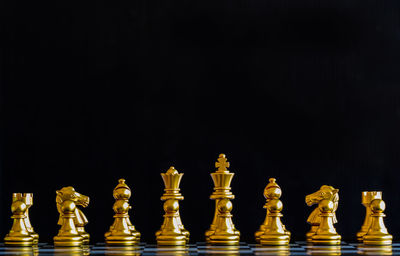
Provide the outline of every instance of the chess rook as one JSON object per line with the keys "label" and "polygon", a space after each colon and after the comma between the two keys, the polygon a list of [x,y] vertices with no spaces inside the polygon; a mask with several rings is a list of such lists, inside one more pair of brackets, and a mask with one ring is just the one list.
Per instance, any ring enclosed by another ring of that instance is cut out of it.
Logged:
{"label": "chess rook", "polygon": [[131,223],[128,212],[132,208],[129,204],[129,200],[131,196],[131,190],[127,184],[125,183],[125,179],[119,179],[118,184],[113,191],[113,196],[116,201],[113,206],[113,209],[115,213],[114,217],[114,221],[110,228],[108,232],[105,233],[105,241],[107,245],[124,246],[130,246],[135,245],[139,243],[141,234],[136,230],[135,226]]}
{"label": "chess rook", "polygon": [[362,194],[362,203],[366,209],[365,219],[363,224],[360,230],[357,234],[357,240],[362,243],[364,235],[368,232],[372,222],[372,218],[371,215],[372,213],[370,205],[371,201],[375,199],[382,199],[382,192],[380,191],[363,191]]}
{"label": "chess rook", "polygon": [[162,201],[165,201],[163,207],[165,212],[164,216],[164,220],[162,225],[160,229],[156,233],[156,239],[158,245],[175,246],[181,246],[185,245],[189,242],[189,238],[190,234],[184,227],[181,220],[179,210],[179,201],[185,198],[181,195],[179,186],[183,175],[183,173],[179,173],[174,167],[170,167],[166,173],[161,173],[162,178],[165,186],[164,193],[161,198]]}
{"label": "chess rook", "polygon": [[83,213],[77,206],[87,207],[89,203],[89,197],[81,194],[75,191],[74,187],[68,186],[56,191],[57,196],[56,197],[57,209],[60,215],[58,223],[61,227],[58,233],[54,238],[54,245],[62,247],[72,247],[84,245],[89,243],[89,234],[85,232],[84,227],[88,222],[87,218]]}
{"label": "chess rook", "polygon": [[277,183],[275,178],[270,178],[269,183],[264,190],[264,195],[267,201],[264,207],[267,211],[265,221],[259,229],[263,231],[262,233],[256,232],[256,239],[258,239],[260,244],[265,245],[288,245],[290,238],[290,232],[286,230],[285,226],[283,225],[281,221],[283,205],[280,199],[282,193],[281,189]]}
{"label": "chess rook", "polygon": [[38,235],[33,232],[33,228],[30,224],[28,212],[28,208],[32,205],[32,194],[13,193],[12,197],[12,201],[11,208],[13,223],[12,227],[10,231],[6,236],[4,240],[5,245],[12,246],[31,246],[38,243]]}
{"label": "chess rook", "polygon": [[232,220],[232,214],[230,213],[232,209],[232,204],[230,200],[235,198],[233,194],[232,194],[230,186],[234,173],[230,173],[228,169],[227,169],[230,165],[225,155],[221,153],[215,165],[217,171],[211,174],[214,184],[214,191],[210,198],[210,199],[215,200],[215,210],[214,217],[209,229],[205,232],[206,242],[213,245],[239,245],[240,233],[235,227]]}

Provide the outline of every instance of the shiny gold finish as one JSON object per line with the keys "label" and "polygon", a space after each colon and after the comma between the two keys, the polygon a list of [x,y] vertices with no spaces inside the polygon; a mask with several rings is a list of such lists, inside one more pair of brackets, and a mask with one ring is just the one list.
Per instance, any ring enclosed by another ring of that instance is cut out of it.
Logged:
{"label": "shiny gold finish", "polygon": [[391,255],[393,254],[391,245],[376,246],[360,244],[357,247],[357,253],[363,255],[372,255],[376,256],[381,255]]}
{"label": "shiny gold finish", "polygon": [[35,245],[31,247],[25,247],[27,246],[21,247],[4,247],[3,250],[3,254],[9,255],[28,256],[35,256],[39,255],[39,251],[37,246]]}
{"label": "shiny gold finish", "polygon": [[360,231],[357,234],[357,240],[360,242],[364,241],[363,240],[363,236],[367,233],[372,222],[372,219],[371,214],[372,214],[370,206],[371,201],[375,199],[382,199],[382,192],[380,191],[363,191],[362,194],[362,203],[365,207],[366,208],[366,212],[365,219]]}
{"label": "shiny gold finish", "polygon": [[75,191],[74,187],[68,186],[70,187],[65,187],[60,190],[56,191],[57,195],[56,197],[57,209],[60,214],[58,225],[61,225],[58,235],[54,237],[54,245],[62,247],[74,247],[89,243],[89,234],[85,232],[84,227],[88,222],[87,218],[83,213],[77,206],[87,207],[89,203],[89,197],[81,194]]}
{"label": "shiny gold finish", "polygon": [[254,248],[253,249],[253,253],[256,255],[270,255],[289,256],[290,254],[290,248],[288,245],[284,245],[280,246],[278,245],[272,246],[258,245]]}
{"label": "shiny gold finish", "polygon": [[135,246],[114,246],[106,247],[105,251],[105,255],[132,256],[140,256],[142,251],[139,246]]}
{"label": "shiny gold finish", "polygon": [[315,244],[326,244],[333,245],[340,244],[341,240],[341,236],[337,233],[333,225],[333,214],[334,204],[331,200],[325,199],[320,202],[318,206],[320,210],[321,214],[320,213],[321,220],[320,224],[316,232],[312,237],[311,243]]}
{"label": "shiny gold finish", "polygon": [[179,187],[183,174],[178,172],[174,167],[170,167],[167,172],[161,174],[165,187],[163,196],[160,198],[164,201],[164,209],[165,213],[164,217],[164,221],[160,229],[156,232],[156,236],[157,244],[163,246],[184,246],[189,240],[190,233],[185,229],[183,225],[180,217],[179,208],[179,200],[183,200],[184,198],[179,191],[180,191]]}
{"label": "shiny gold finish", "polygon": [[[265,245],[288,245],[290,238],[290,232],[287,231],[281,221],[283,205],[279,199],[282,193],[281,189],[277,183],[275,178],[270,178],[269,183],[264,190],[264,196],[267,201],[264,207],[267,209],[266,219],[263,225],[259,229],[265,231],[258,237],[260,244]],[[257,236],[258,232],[256,232],[256,240]]]}
{"label": "shiny gold finish", "polygon": [[325,246],[317,245],[313,245],[311,246],[307,246],[307,254],[310,255],[315,255],[334,256],[341,255],[341,246],[339,245],[333,245]]}
{"label": "shiny gold finish", "polygon": [[[331,214],[328,219],[332,221],[332,225],[337,223],[336,215],[335,213],[338,207],[339,196],[338,193],[339,190],[327,185],[323,185],[319,190],[311,194],[306,196],[305,200],[307,205],[311,206],[315,204],[320,204],[323,200],[327,200],[333,202],[333,208]],[[321,207],[317,206],[314,210],[309,216],[307,220],[308,223],[311,224],[311,229],[306,235],[306,241],[311,242],[313,237],[316,233],[319,227],[323,217],[322,216]]]}
{"label": "shiny gold finish", "polygon": [[33,195],[30,193],[21,194],[23,193],[13,193],[12,198],[11,210],[12,214],[13,224],[11,229],[4,239],[5,245],[12,246],[31,246],[37,244],[39,235],[34,232],[29,220],[28,209],[32,206],[33,202]]}
{"label": "shiny gold finish", "polygon": [[215,211],[213,220],[209,230],[207,230],[205,234],[207,243],[215,245],[238,245],[240,238],[240,233],[234,226],[231,213],[232,207],[231,199],[234,199],[234,196],[230,190],[230,186],[234,173],[230,173],[228,169],[227,169],[230,165],[225,155],[221,153],[214,167],[218,168],[216,172],[211,174],[214,184],[214,191],[210,198],[210,199],[215,200]]}
{"label": "shiny gold finish", "polygon": [[113,206],[113,209],[115,213],[114,217],[114,221],[108,232],[105,233],[105,241],[107,245],[120,246],[130,246],[138,244],[140,240],[140,234],[131,223],[128,212],[132,208],[129,204],[129,200],[131,196],[131,190],[127,184],[126,184],[124,179],[119,179],[119,184],[114,188],[113,192],[113,196],[116,201]]}
{"label": "shiny gold finish", "polygon": [[381,199],[373,199],[370,204],[370,208],[372,213],[371,216],[372,220],[371,225],[368,231],[364,236],[363,241],[365,245],[391,245],[393,237],[388,232],[385,226],[383,219],[385,216],[384,212],[385,208],[385,202]]}

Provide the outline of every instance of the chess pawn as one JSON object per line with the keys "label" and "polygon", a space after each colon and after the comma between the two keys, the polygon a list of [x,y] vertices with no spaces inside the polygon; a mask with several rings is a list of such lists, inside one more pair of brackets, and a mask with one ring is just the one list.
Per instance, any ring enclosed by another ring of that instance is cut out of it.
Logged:
{"label": "chess pawn", "polygon": [[363,240],[363,236],[367,233],[372,222],[372,218],[371,216],[372,212],[370,206],[371,201],[375,199],[382,199],[382,192],[380,191],[363,191],[362,194],[362,203],[366,209],[365,219],[360,231],[357,234],[357,240],[360,242],[364,241]]}
{"label": "chess pawn", "polygon": [[333,224],[333,217],[334,205],[333,201],[325,199],[325,200],[320,201],[318,207],[321,213],[320,213],[321,220],[320,224],[316,232],[312,237],[312,244],[323,244],[336,245],[341,243],[341,237],[336,231]]}
{"label": "chess pawn", "polygon": [[267,210],[267,222],[265,226],[264,233],[260,237],[260,243],[263,245],[288,245],[290,238],[290,232],[287,231],[282,223],[280,218],[283,216],[281,213],[283,206],[282,202],[279,199],[282,193],[280,187],[275,183],[276,179],[271,178],[269,183],[265,189],[264,194],[267,200],[265,207]]}
{"label": "chess pawn", "polygon": [[233,207],[231,201],[228,199],[221,199],[218,203],[217,207],[218,213],[217,217],[216,228],[213,234],[209,238],[209,243],[213,245],[238,245],[240,237],[237,233],[231,218],[232,218],[231,211]]}
{"label": "chess pawn", "polygon": [[[263,235],[265,231],[270,225],[272,220],[270,214],[271,214],[269,210],[268,209],[268,202],[271,200],[280,198],[282,192],[281,189],[277,183],[275,178],[270,178],[268,183],[264,190],[264,196],[267,201],[267,203],[263,206],[266,210],[266,217],[263,223],[260,227],[258,231],[255,232],[255,239],[258,244],[259,244],[261,235]],[[287,236],[289,236],[289,241],[290,239],[290,232],[286,230],[285,226],[281,223],[281,225]]]}
{"label": "chess pawn", "polygon": [[[26,228],[34,240],[33,241],[34,244],[38,244],[39,236],[34,230],[31,224],[29,216],[29,210],[30,208],[33,204],[33,194],[31,193],[26,193],[22,196],[24,199],[24,201],[27,207],[26,214],[25,212],[26,217],[24,219],[25,224]],[[13,197],[16,196],[17,193],[15,193],[14,192]]]}
{"label": "chess pawn", "polygon": [[164,222],[162,225],[162,229],[157,234],[156,240],[158,245],[165,245],[182,246],[186,244],[186,235],[182,232],[178,219],[179,215],[177,214],[179,209],[179,204],[178,200],[174,199],[169,199],[164,202],[164,209],[165,213],[164,218]]}
{"label": "chess pawn", "polygon": [[365,245],[391,245],[393,236],[389,234],[383,220],[385,207],[385,202],[381,199],[375,199],[371,201],[370,206],[372,212],[371,216],[372,220],[370,227],[367,233],[363,236],[363,241]]}
{"label": "chess pawn", "polygon": [[4,239],[5,245],[14,246],[32,246],[34,239],[26,228],[24,219],[26,218],[26,211],[28,208],[26,204],[21,200],[17,200],[12,202],[11,208],[12,214],[13,224],[11,229]]}
{"label": "chess pawn", "polygon": [[54,245],[62,247],[75,247],[82,246],[83,242],[83,238],[78,232],[74,223],[75,214],[76,206],[75,202],[69,200],[65,200],[61,205],[60,209],[61,213],[60,216],[62,224],[57,236],[54,237]]}
{"label": "chess pawn", "polygon": [[109,231],[105,233],[106,244],[111,245],[120,245],[129,246],[137,244],[140,240],[140,234],[135,228],[130,221],[128,212],[131,208],[128,202],[131,196],[131,192],[130,188],[126,185],[124,179],[120,179],[118,184],[114,190],[113,195],[116,200],[114,204],[113,209],[115,213],[114,218],[114,222],[111,227]]}

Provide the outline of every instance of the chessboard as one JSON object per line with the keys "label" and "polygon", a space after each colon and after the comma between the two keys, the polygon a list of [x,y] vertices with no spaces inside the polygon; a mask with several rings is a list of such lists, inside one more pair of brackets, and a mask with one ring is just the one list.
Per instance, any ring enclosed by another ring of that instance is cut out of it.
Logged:
{"label": "chessboard", "polygon": [[154,244],[141,243],[137,246],[133,247],[110,247],[100,243],[83,247],[76,248],[60,247],[55,248],[53,245],[41,243],[36,247],[7,247],[0,243],[0,255],[139,255],[165,255],[186,255],[190,256],[195,255],[236,255],[240,256],[261,255],[400,255],[400,243],[393,243],[392,246],[381,247],[377,246],[367,246],[357,243],[349,243],[343,242],[337,246],[333,246],[311,245],[300,241],[291,243],[289,246],[263,246],[241,242],[239,246],[211,246],[204,243],[200,243],[190,244],[184,247],[159,247]]}

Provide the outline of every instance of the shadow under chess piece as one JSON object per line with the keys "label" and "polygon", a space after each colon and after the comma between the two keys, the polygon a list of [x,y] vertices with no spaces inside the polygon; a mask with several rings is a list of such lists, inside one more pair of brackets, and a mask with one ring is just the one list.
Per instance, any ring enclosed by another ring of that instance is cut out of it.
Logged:
{"label": "shadow under chess piece", "polygon": [[78,232],[74,223],[75,214],[76,206],[75,201],[67,200],[62,203],[59,210],[61,211],[60,218],[62,224],[57,236],[54,237],[54,245],[57,247],[79,247],[83,245],[83,238]]}
{"label": "shadow under chess piece", "polygon": [[165,201],[163,207],[165,212],[164,219],[163,223],[160,229],[156,232],[156,236],[157,244],[163,246],[181,246],[185,245],[189,242],[189,238],[190,234],[184,227],[181,220],[179,210],[179,200],[183,200],[184,198],[179,191],[180,191],[179,187],[183,174],[178,172],[174,167],[170,167],[166,173],[161,173],[162,178],[165,186],[164,193],[160,200]]}
{"label": "shadow under chess piece", "polygon": [[[29,231],[27,230],[24,219],[26,218],[26,212],[28,208],[24,200],[23,199],[22,194],[16,192],[13,196],[13,201],[11,207],[12,216],[11,217],[13,220],[13,224],[11,229],[4,239],[5,245],[12,246],[32,246],[34,243],[34,239]],[[14,197],[16,194],[21,195],[21,197]]]}
{"label": "shadow under chess piece", "polygon": [[62,211],[62,207],[65,201],[70,201],[74,202],[73,222],[76,230],[82,238],[82,244],[89,244],[90,235],[84,230],[84,226],[89,222],[86,217],[83,213],[77,206],[87,207],[90,201],[89,197],[76,192],[74,188],[69,186],[56,191],[57,196],[56,197],[57,209],[60,215],[59,222],[58,220],[58,225],[63,225]]}
{"label": "shadow under chess piece", "polygon": [[[262,245],[288,245],[290,238],[290,232],[286,230],[280,219],[283,215],[281,213],[283,206],[282,202],[279,199],[282,193],[281,189],[277,183],[275,178],[270,178],[269,182],[264,191],[264,195],[267,201],[264,207],[267,209],[267,213],[266,220],[259,230],[263,230],[259,237],[256,237]],[[258,233],[256,231],[256,236]]]}
{"label": "shadow under chess piece", "polygon": [[371,213],[372,222],[370,227],[367,233],[363,236],[363,241],[365,245],[391,245],[393,237],[388,232],[383,220],[385,207],[385,202],[381,199],[375,199],[371,201],[370,206],[372,214]]}
{"label": "shadow under chess piece", "polygon": [[336,245],[341,243],[341,237],[336,231],[333,224],[333,215],[334,205],[333,201],[329,200],[322,200],[318,206],[320,210],[321,214],[320,213],[321,220],[320,224],[316,232],[312,237],[312,244],[323,244]]}
{"label": "shadow under chess piece", "polygon": [[139,243],[140,239],[140,234],[135,228],[130,221],[128,212],[132,208],[129,204],[129,200],[131,196],[131,192],[130,188],[126,185],[124,179],[120,179],[118,185],[114,188],[113,195],[116,200],[113,206],[113,209],[115,213],[114,217],[114,221],[109,231],[105,233],[105,240],[107,245],[120,245],[131,246]]}
{"label": "shadow under chess piece", "polygon": [[[228,168],[230,164],[224,154],[220,154],[218,159],[216,163],[215,162],[215,167],[218,168],[216,172],[210,173],[214,183],[214,191],[210,198],[210,199],[215,200],[215,208],[214,217],[209,229],[205,233],[206,242],[212,244],[223,244],[222,240],[217,240],[211,241],[210,237],[215,233],[218,227],[218,224],[220,221],[219,215],[222,213],[218,210],[221,206],[220,201],[223,200],[225,205],[227,199],[232,206],[232,203],[228,200],[232,200],[236,197],[232,194],[230,185],[234,174],[229,172]],[[223,216],[223,219],[225,219],[230,223],[229,232],[233,229],[235,239],[238,241],[232,241],[233,236],[227,240],[225,245],[231,245],[238,244],[240,237],[240,233],[235,227],[232,220],[232,216],[229,212],[230,217]]]}
{"label": "shadow under chess piece", "polygon": [[[338,193],[339,190],[327,185],[323,185],[319,190],[313,193],[306,196],[305,199],[307,205],[310,206],[317,204],[323,200],[330,200],[334,203],[333,216],[333,224],[337,223],[336,215],[335,213],[338,207],[339,196]],[[321,220],[320,214],[321,214],[319,207],[316,207],[309,216],[307,220],[308,223],[311,224],[311,228],[309,232],[307,232],[306,237],[307,242],[311,242],[313,236],[316,232],[320,224]]]}
{"label": "shadow under chess piece", "polygon": [[363,237],[368,231],[370,227],[372,222],[372,218],[371,216],[372,212],[370,206],[371,201],[375,199],[382,199],[382,192],[380,191],[363,191],[361,196],[362,200],[362,204],[366,209],[365,219],[363,224],[360,230],[357,234],[357,239],[360,243],[361,242],[363,241]]}

